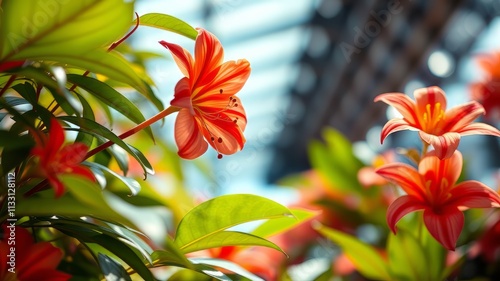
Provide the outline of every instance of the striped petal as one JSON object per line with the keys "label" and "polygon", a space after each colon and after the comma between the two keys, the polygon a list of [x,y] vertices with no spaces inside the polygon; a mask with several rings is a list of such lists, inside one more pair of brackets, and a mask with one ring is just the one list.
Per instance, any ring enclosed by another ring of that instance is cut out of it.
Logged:
{"label": "striped petal", "polygon": [[455,186],[451,191],[450,201],[446,204],[450,204],[458,207],[477,208],[481,208],[500,207],[500,198],[499,194],[482,183],[477,181],[470,180],[461,183]]}
{"label": "striped petal", "polygon": [[[434,183],[440,183],[444,178],[447,182],[447,187],[451,188],[457,181],[462,171],[463,159],[462,155],[459,151],[455,151],[448,159],[442,160],[437,157],[437,151],[431,151],[424,156],[420,162],[418,170],[420,174],[424,176],[426,182],[430,180]],[[442,188],[442,186],[440,185],[435,188]],[[447,192],[446,190],[441,192]]]}
{"label": "striped petal", "polygon": [[[423,117],[425,113],[429,112],[433,112],[439,102],[440,109],[446,110],[447,102],[446,97],[444,92],[441,88],[434,86],[431,87],[418,89],[414,91],[414,95],[416,103],[417,116]],[[429,104],[430,108],[426,108]]]}
{"label": "striped petal", "polygon": [[414,197],[410,196],[401,196],[394,201],[388,208],[386,217],[387,223],[392,232],[396,234],[397,230],[396,226],[397,222],[407,214],[416,211],[426,209],[426,206],[424,205],[418,200]]}
{"label": "striped petal", "polygon": [[490,135],[500,137],[500,131],[496,128],[490,125],[484,123],[476,122],[465,126],[458,131],[462,136],[471,135],[478,135],[476,134],[483,135]]}
{"label": "striped petal", "polygon": [[204,139],[199,127],[198,122],[193,115],[191,115],[188,109],[181,109],[179,112],[175,122],[175,132],[174,134],[176,143],[179,150],[178,154],[181,158],[188,159],[194,159],[202,155],[208,149],[208,145]]}
{"label": "striped petal", "polygon": [[399,186],[404,190],[407,194],[417,198],[422,201],[424,201],[425,195],[425,189],[424,184],[421,176],[415,168],[406,164],[402,163],[392,163],[383,166],[375,171],[376,173]]}
{"label": "striped petal", "polygon": [[195,46],[195,62],[193,71],[194,71],[193,79],[197,80],[191,85],[204,85],[207,81],[211,81],[214,78],[206,78],[207,75],[209,75],[221,65],[223,61],[224,54],[222,46],[219,40],[211,33],[203,29],[198,28],[198,35],[196,39]]}
{"label": "striped petal", "polygon": [[204,119],[206,124],[206,130],[203,131],[205,137],[209,142],[212,147],[221,154],[230,155],[240,151],[243,147],[246,140],[240,127],[236,124],[230,119],[221,115],[219,118],[211,119]]}
{"label": "striped petal", "polygon": [[485,110],[479,103],[475,101],[471,101],[471,102],[461,105],[452,108],[446,112],[444,122],[443,131],[460,132],[462,128],[463,128],[471,123],[480,116],[485,114]]}
{"label": "striped petal", "polygon": [[192,68],[193,64],[193,59],[191,55],[187,50],[176,44],[171,43],[164,41],[160,41],[159,43],[170,51],[176,63],[181,71],[184,75],[185,76],[189,78],[193,78]]}
{"label": "striped petal", "polygon": [[395,132],[405,130],[411,130],[416,131],[419,129],[409,125],[407,121],[403,119],[390,119],[384,126],[381,133],[381,137],[380,140],[382,144],[383,142],[388,135]]}
{"label": "striped petal", "polygon": [[441,159],[445,159],[451,157],[458,147],[461,138],[459,133],[453,132],[449,132],[444,134],[440,136],[433,135],[419,130],[419,135],[422,140],[427,143],[433,146],[435,150],[436,155]]}
{"label": "striped petal", "polygon": [[403,117],[407,123],[413,126],[418,126],[419,122],[418,123],[418,118],[416,114],[416,107],[415,103],[411,98],[404,94],[400,93],[388,93],[382,94],[377,96],[374,100],[375,102],[382,101],[389,105],[394,107]]}
{"label": "striped petal", "polygon": [[458,208],[454,207],[449,207],[447,208],[441,208],[439,212],[435,212],[431,209],[426,209],[423,216],[425,224],[430,234],[441,244],[448,250],[455,251],[456,243],[463,228],[464,222],[464,215]]}

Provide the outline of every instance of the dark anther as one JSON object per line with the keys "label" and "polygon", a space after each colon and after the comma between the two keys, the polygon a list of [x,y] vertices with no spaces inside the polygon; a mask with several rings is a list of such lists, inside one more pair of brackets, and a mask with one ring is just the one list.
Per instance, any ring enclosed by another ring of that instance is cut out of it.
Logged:
{"label": "dark anther", "polygon": [[215,139],[214,137],[211,137],[211,138],[212,143]]}
{"label": "dark anther", "polygon": [[220,89],[219,92],[221,95],[223,93],[223,89]]}
{"label": "dark anther", "polygon": [[236,103],[235,102],[234,107],[238,107],[238,104]]}
{"label": "dark anther", "polygon": [[222,143],[223,141],[221,137],[218,138],[218,143]]}
{"label": "dark anther", "polygon": [[222,159],[223,157],[223,155],[222,154],[218,154],[217,157],[218,159]]}

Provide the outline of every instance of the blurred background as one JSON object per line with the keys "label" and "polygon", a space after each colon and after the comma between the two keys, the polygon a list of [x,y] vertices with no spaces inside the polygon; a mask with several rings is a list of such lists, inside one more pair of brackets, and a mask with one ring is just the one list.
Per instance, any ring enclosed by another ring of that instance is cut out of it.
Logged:
{"label": "blurred background", "polygon": [[[321,131],[328,126],[338,130],[354,143],[356,156],[368,163],[377,152],[400,143],[418,145],[416,134],[402,132],[392,135],[381,147],[379,139],[381,127],[387,119],[396,116],[383,103],[373,103],[374,96],[387,92],[403,92],[411,96],[415,89],[438,84],[449,96],[449,107],[470,100],[470,83],[479,80],[484,75],[475,60],[477,55],[500,49],[500,0],[471,0],[415,1],[407,0],[379,1],[374,0],[352,1],[328,0],[257,0],[253,1],[233,0],[193,0],[181,1],[150,0],[137,2],[137,13],[161,12],[175,16],[194,26],[208,29],[220,39],[225,49],[226,60],[245,58],[251,62],[252,74],[246,85],[239,94],[248,115],[247,144],[241,153],[218,160],[214,151],[209,151],[201,161],[210,168],[208,174],[199,175],[200,167],[186,160],[188,185],[208,197],[225,193],[244,192],[263,194],[281,202],[293,201],[293,193],[272,187],[275,182],[285,176],[311,168],[306,149],[311,139],[321,139]],[[194,50],[192,40],[143,26],[136,34],[132,42],[135,47],[164,54],[167,59],[159,59],[149,64],[149,70],[157,86],[160,96],[167,105],[173,96],[173,89],[181,74],[167,51],[155,42],[162,40],[179,43],[189,50]],[[500,165],[499,145],[495,138],[481,137],[467,137],[460,145],[465,154],[473,151],[475,164],[469,166],[471,176],[492,183],[491,172]],[[168,118],[164,135],[172,140],[173,118]]]}

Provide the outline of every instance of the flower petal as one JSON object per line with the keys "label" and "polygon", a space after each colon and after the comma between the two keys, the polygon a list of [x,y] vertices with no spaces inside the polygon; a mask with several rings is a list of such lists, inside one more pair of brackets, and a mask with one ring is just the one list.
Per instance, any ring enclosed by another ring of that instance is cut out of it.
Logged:
{"label": "flower petal", "polygon": [[462,182],[454,187],[450,192],[451,196],[450,200],[448,204],[451,204],[458,207],[481,208],[500,207],[500,198],[499,194],[482,183],[477,181],[470,180]]}
{"label": "flower petal", "polygon": [[[430,112],[434,112],[435,107],[439,102],[441,110],[446,110],[447,102],[446,97],[444,91],[440,88],[436,86],[431,87],[418,89],[414,91],[414,95],[416,103],[416,108],[417,116],[423,117],[426,112],[430,109]],[[428,110],[427,105],[431,106]]]}
{"label": "flower petal", "polygon": [[203,102],[208,97],[215,95],[220,96],[224,99],[228,100],[228,97],[232,96],[239,92],[246,82],[250,74],[251,70],[249,62],[244,59],[236,61],[228,61],[221,65],[215,77],[211,77],[211,80],[203,86],[193,98],[194,101],[199,102]]}
{"label": "flower petal", "polygon": [[449,207],[447,208],[442,208],[439,213],[435,213],[432,209],[426,209],[423,216],[425,224],[431,235],[441,244],[448,250],[455,251],[456,243],[463,228],[464,222],[464,216],[462,212],[455,207]]}
{"label": "flower petal", "polygon": [[475,101],[472,101],[462,105],[456,106],[447,111],[445,115],[444,122],[443,131],[459,132],[462,128],[471,123],[481,115],[485,114],[485,111],[482,105]]}
{"label": "flower petal", "polygon": [[161,40],[163,41],[159,41],[159,43],[169,50],[171,53],[176,63],[181,71],[186,77],[194,79],[193,74],[192,65],[193,67],[193,59],[191,55],[187,50],[176,44],[171,43]]}
{"label": "flower petal", "polygon": [[75,143],[64,146],[59,153],[59,164],[63,166],[68,166],[70,167],[78,165],[83,161],[88,151],[88,147],[85,144],[81,143]]}
{"label": "flower petal", "polygon": [[406,164],[402,163],[392,163],[383,166],[375,171],[376,173],[390,181],[400,186],[407,194],[415,197],[424,202],[425,195],[425,191],[424,184],[422,180],[421,176],[416,169]]}
{"label": "flower petal", "polygon": [[387,122],[384,126],[381,133],[381,138],[380,140],[382,144],[383,142],[388,135],[395,132],[403,130],[410,130],[415,131],[419,129],[410,125],[406,120],[402,119],[399,119],[395,118],[397,119],[392,119]]}
{"label": "flower petal", "polygon": [[[229,155],[236,153],[242,149],[246,140],[240,127],[227,117],[221,114],[220,116],[216,118],[204,119],[204,121],[208,130],[203,130],[206,139],[209,140],[210,145],[217,151],[222,154]],[[213,136],[214,140],[210,141]]]}
{"label": "flower petal", "polygon": [[[440,183],[444,179],[446,179],[448,188],[452,188],[458,179],[460,175],[462,170],[463,160],[462,154],[457,150],[448,158],[443,160],[439,159],[436,151],[432,151],[426,154],[422,159],[419,164],[419,169],[418,167],[419,174],[423,175],[426,182],[429,180],[435,183]],[[444,187],[441,185],[431,186],[433,187],[440,188]],[[440,191],[443,192],[448,192],[446,191]]]}
{"label": "flower petal", "polygon": [[205,153],[208,148],[207,142],[203,139],[203,135],[200,130],[198,122],[193,115],[190,114],[188,109],[181,109],[179,112],[175,122],[175,128],[174,130],[175,140],[179,150],[178,153],[179,156],[185,159],[194,159],[200,156]]}
{"label": "flower petal", "polygon": [[472,123],[463,127],[459,132],[462,136],[471,135],[491,135],[495,136],[500,137],[500,131],[496,128],[490,125],[484,123],[476,122],[477,123]]}
{"label": "flower petal", "polygon": [[53,188],[55,192],[55,197],[57,198],[63,195],[65,190],[63,183],[58,179],[56,174],[50,174],[46,176],[49,183]]}
{"label": "flower petal", "polygon": [[[222,46],[220,42],[215,35],[201,28],[198,28],[198,35],[196,39],[195,46],[195,62],[193,71],[195,76],[191,78],[195,80],[193,85],[201,85],[205,83],[201,81],[209,81],[212,79],[206,79],[205,76],[212,74],[214,70],[218,68],[222,63],[224,54]],[[200,80],[200,82],[195,81]]]}
{"label": "flower petal", "polygon": [[247,122],[246,114],[243,106],[240,99],[235,96],[230,96],[231,100],[225,98],[218,95],[205,100],[203,103],[197,104],[197,108],[201,111],[204,117],[209,120],[214,119],[231,120],[237,124],[243,132],[245,130]]}
{"label": "flower petal", "polygon": [[421,210],[426,208],[426,206],[422,204],[419,200],[412,196],[401,196],[394,201],[388,208],[386,218],[389,227],[395,235],[397,230],[396,224],[399,220],[407,214],[416,211]]}
{"label": "flower petal", "polygon": [[459,133],[453,132],[449,132],[444,134],[440,136],[433,135],[419,130],[419,135],[422,140],[427,143],[432,145],[434,147],[436,155],[441,159],[443,159],[451,157],[458,147],[461,138]]}
{"label": "flower petal", "polygon": [[51,156],[56,155],[56,154],[63,144],[64,142],[65,137],[63,128],[55,118],[52,118],[50,127],[49,131],[49,135],[47,143],[43,144],[46,150],[46,155],[50,155]]}
{"label": "flower petal", "polygon": [[188,78],[184,77],[178,81],[175,87],[174,99],[170,102],[171,105],[177,107],[189,109],[190,113],[194,116],[194,112],[192,107],[191,90],[189,83],[190,83]]}
{"label": "flower petal", "polygon": [[395,108],[404,118],[410,125],[414,126],[418,126],[419,122],[416,113],[416,107],[415,103],[411,98],[404,94],[400,93],[387,93],[376,96],[374,100],[375,102],[382,101]]}

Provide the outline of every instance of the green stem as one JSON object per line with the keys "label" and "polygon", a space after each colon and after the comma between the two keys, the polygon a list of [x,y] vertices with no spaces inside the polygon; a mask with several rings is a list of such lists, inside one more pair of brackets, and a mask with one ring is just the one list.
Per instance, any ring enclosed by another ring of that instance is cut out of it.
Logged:
{"label": "green stem", "polygon": [[[164,118],[170,114],[176,112],[180,110],[180,108],[171,106],[139,124],[135,127],[118,136],[120,139],[124,139],[140,131],[158,121]],[[87,159],[92,156],[100,152],[114,144],[115,143],[111,141],[109,141],[103,144],[102,144],[88,152],[84,159]]]}

